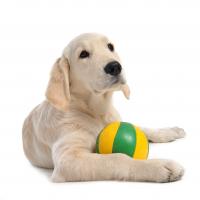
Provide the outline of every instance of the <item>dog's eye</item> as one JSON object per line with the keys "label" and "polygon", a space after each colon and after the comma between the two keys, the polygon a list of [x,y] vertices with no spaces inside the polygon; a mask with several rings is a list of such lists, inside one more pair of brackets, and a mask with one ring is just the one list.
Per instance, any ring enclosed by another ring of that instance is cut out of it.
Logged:
{"label": "dog's eye", "polygon": [[114,48],[113,44],[109,43],[107,44],[109,45],[107,45],[109,49],[109,50],[113,52],[114,50]]}
{"label": "dog's eye", "polygon": [[85,50],[83,50],[80,54],[79,56],[81,59],[89,57],[89,52],[88,52]]}

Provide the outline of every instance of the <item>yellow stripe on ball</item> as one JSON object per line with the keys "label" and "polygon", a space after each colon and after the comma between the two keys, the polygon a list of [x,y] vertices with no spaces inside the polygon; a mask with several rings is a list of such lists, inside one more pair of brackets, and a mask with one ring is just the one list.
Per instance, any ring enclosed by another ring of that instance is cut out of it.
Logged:
{"label": "yellow stripe on ball", "polygon": [[100,135],[99,142],[99,153],[104,154],[108,154],[112,153],[113,143],[115,137],[117,133],[117,131],[120,125],[120,122],[114,122],[110,124],[105,128],[104,128]]}
{"label": "yellow stripe on ball", "polygon": [[135,151],[133,155],[133,158],[136,159],[147,159],[148,155],[148,148],[149,150],[148,144],[149,146],[146,136],[140,128],[135,126],[136,133],[136,137],[137,139]]}

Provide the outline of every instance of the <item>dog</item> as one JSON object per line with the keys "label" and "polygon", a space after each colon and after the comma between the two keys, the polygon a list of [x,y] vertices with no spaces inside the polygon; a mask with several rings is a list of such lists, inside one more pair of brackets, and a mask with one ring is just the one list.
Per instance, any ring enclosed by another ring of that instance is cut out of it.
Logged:
{"label": "dog", "polygon": [[[22,131],[23,139],[23,148],[26,156],[33,165],[44,168],[53,169],[52,177],[51,178],[53,182],[80,181],[116,180],[148,182],[168,182],[180,180],[184,173],[183,167],[171,160],[159,159],[137,160],[120,153],[110,154],[99,154],[95,153],[95,146],[98,133],[108,124],[114,121],[121,121],[120,115],[112,105],[112,96],[114,91],[122,91],[126,98],[129,98],[130,92],[120,60],[113,43],[109,39],[103,35],[94,33],[85,33],[72,40],[64,50],[62,55],[55,63],[52,69],[46,92],[46,99],[32,111],[25,120]],[[149,141],[157,143],[168,142],[184,137],[185,133],[183,129],[174,126],[174,128],[152,129],[142,128]]]}

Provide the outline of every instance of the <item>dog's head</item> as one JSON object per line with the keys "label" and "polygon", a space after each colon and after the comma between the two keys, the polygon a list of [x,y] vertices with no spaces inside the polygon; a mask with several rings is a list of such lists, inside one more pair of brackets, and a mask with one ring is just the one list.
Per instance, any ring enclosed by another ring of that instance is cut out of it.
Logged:
{"label": "dog's head", "polygon": [[76,86],[76,90],[88,91],[96,95],[100,95],[110,91],[118,90],[122,90],[127,98],[129,97],[129,89],[126,83],[123,67],[122,66],[118,55],[115,50],[114,44],[106,37],[102,35],[92,33],[88,34],[83,34],[79,36],[70,42],[68,46],[64,49],[63,56],[59,59],[58,59],[53,68],[50,79],[46,94],[48,100],[56,107],[60,109],[65,109],[69,103],[70,97],[70,86]]}

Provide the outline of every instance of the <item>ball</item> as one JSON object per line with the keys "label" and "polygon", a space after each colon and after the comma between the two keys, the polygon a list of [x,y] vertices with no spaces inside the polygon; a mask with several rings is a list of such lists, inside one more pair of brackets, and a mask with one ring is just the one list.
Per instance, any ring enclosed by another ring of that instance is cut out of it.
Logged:
{"label": "ball", "polygon": [[114,122],[109,124],[100,132],[100,133],[97,138],[96,145],[96,152],[101,154],[122,153],[123,153],[135,159],[147,159],[149,151],[149,144],[146,136],[142,130],[138,127],[133,125],[133,124],[126,122]]}

